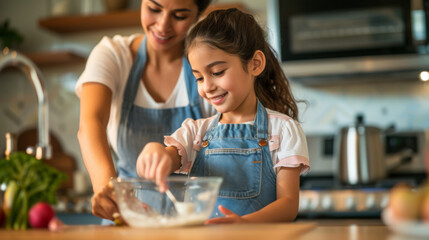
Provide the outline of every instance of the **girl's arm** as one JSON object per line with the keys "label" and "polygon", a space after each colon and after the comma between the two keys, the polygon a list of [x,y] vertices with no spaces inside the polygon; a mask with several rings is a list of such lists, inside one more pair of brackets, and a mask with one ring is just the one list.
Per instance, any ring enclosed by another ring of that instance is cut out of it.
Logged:
{"label": "girl's arm", "polygon": [[112,189],[108,185],[110,178],[116,175],[108,143],[106,130],[110,115],[111,93],[110,89],[102,84],[94,83],[85,83],[82,87],[80,102],[80,120],[79,125],[78,138],[84,163],[89,173],[93,188],[95,194],[92,201],[93,214],[100,217],[113,220],[112,216],[114,212],[118,212],[112,193]]}
{"label": "girl's arm", "polygon": [[299,202],[299,185],[300,167],[281,167],[277,175],[276,185],[277,195],[277,200],[268,205],[262,209],[253,213],[243,216],[243,219],[250,222],[288,222],[293,221],[296,217],[298,212]]}
{"label": "girl's arm", "polygon": [[136,166],[137,172],[139,176],[150,180],[154,180],[160,187],[159,191],[164,192],[168,188],[166,184],[165,180],[169,174],[180,168],[181,164],[181,158],[178,152],[177,148],[172,146],[166,147],[160,143],[156,142],[151,142],[146,145],[140,154],[137,160]]}
{"label": "girl's arm", "polygon": [[224,217],[211,219],[205,222],[208,224],[213,223],[243,223],[278,222],[289,222],[294,220],[297,216],[299,204],[299,185],[300,167],[296,167],[292,168],[288,167],[281,167],[277,175],[277,188],[276,186],[277,194],[277,200],[258,211],[252,213],[241,217],[225,208],[223,206],[219,206],[219,210],[226,216]]}

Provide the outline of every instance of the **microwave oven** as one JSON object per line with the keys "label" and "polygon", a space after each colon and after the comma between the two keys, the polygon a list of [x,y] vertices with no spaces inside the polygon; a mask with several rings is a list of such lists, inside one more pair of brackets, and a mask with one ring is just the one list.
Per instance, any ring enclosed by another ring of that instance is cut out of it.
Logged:
{"label": "microwave oven", "polygon": [[429,39],[429,0],[363,0],[355,1],[333,0],[269,0],[268,18],[269,26],[273,35],[272,44],[279,54],[283,62],[288,61],[365,56],[400,54],[427,54]]}

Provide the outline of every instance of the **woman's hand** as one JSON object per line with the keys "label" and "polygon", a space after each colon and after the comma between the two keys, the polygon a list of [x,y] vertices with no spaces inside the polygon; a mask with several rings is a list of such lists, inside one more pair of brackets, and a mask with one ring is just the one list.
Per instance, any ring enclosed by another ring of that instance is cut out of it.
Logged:
{"label": "woman's hand", "polygon": [[94,215],[101,218],[108,219],[113,221],[114,219],[114,214],[119,212],[118,208],[116,204],[116,197],[113,191],[113,186],[111,182],[110,182],[105,186],[100,189],[101,190],[96,191],[92,199],[92,211],[93,215]]}
{"label": "woman's hand", "polygon": [[[162,144],[153,142],[146,144],[143,150],[138,157],[136,166],[137,172],[139,176],[150,180],[154,180],[159,187],[159,192],[164,192],[168,187],[165,181],[168,175],[178,168],[176,165],[178,161],[179,167],[180,165],[180,158],[177,153],[177,150],[173,147],[165,148]],[[174,151],[178,160],[177,162],[173,159]],[[169,148],[173,151],[168,151]]]}
{"label": "woman's hand", "polygon": [[207,220],[206,222],[205,220],[205,224],[216,224],[235,223],[249,223],[245,219],[236,214],[230,210],[226,208],[221,205],[219,205],[218,208],[221,213],[225,215],[225,217],[219,217]]}

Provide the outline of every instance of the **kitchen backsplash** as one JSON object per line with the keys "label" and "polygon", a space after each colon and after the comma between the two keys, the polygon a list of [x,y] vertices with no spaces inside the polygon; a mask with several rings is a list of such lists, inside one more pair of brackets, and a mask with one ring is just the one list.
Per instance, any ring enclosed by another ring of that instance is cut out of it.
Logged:
{"label": "kitchen backsplash", "polygon": [[414,130],[429,129],[429,82],[425,83],[416,79],[415,81],[372,83],[359,84],[355,83],[351,84],[338,84],[334,86],[312,87],[308,87],[297,84],[293,84],[293,90],[297,99],[307,100],[307,104],[300,104],[300,113],[302,124],[308,135],[309,134],[330,133],[335,132],[340,128],[348,125],[354,123],[356,115],[361,113],[364,115],[366,123],[380,127],[387,127],[393,124],[397,130]]}
{"label": "kitchen backsplash", "polygon": [[[79,75],[83,70],[83,63],[71,66],[63,66],[52,68],[42,68],[41,70],[48,97],[49,109],[49,127],[52,134],[57,137],[65,153],[70,154],[77,160],[78,169],[83,169],[79,146],[77,140],[77,133],[79,121],[79,101],[74,92],[74,85]],[[35,92],[31,83],[21,72],[12,68],[0,73],[0,148],[3,154],[5,146],[5,133],[8,132],[19,134],[28,129],[37,128],[37,100]]]}

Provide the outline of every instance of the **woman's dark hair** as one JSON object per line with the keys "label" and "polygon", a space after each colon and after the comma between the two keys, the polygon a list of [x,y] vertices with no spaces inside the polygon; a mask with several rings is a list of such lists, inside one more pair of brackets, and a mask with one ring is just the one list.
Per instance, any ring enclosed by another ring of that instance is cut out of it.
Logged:
{"label": "woman's dark hair", "polygon": [[211,0],[194,0],[196,5],[198,6],[198,14],[202,13],[208,6],[211,2]]}
{"label": "woman's dark hair", "polygon": [[251,14],[244,13],[237,9],[233,8],[225,10],[217,10],[212,12],[204,19],[192,28],[185,41],[186,51],[186,55],[195,40],[209,44],[230,54],[236,55],[241,59],[244,69],[247,71],[245,67],[254,55],[255,51],[260,50],[265,54],[266,60],[266,65],[264,70],[255,80],[254,87],[257,97],[265,107],[285,114],[296,120],[298,119],[298,108],[295,100],[293,96],[287,79],[274,52],[266,40],[265,33]]}

